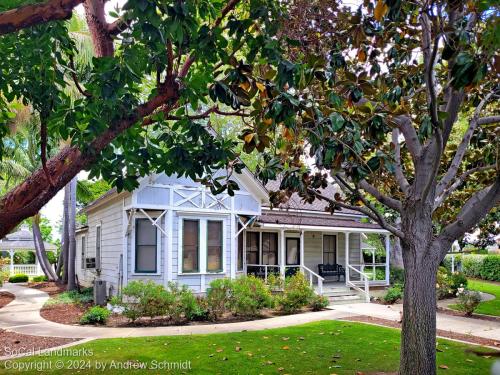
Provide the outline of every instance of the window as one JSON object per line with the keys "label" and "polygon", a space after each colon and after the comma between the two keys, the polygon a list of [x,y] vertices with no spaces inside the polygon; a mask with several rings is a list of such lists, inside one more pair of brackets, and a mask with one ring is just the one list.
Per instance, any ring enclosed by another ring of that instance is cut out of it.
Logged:
{"label": "window", "polygon": [[96,267],[96,258],[86,258],[85,261],[85,268],[90,269],[95,269]]}
{"label": "window", "polygon": [[207,272],[218,272],[222,271],[223,267],[223,245],[222,241],[223,231],[223,221],[207,221]]}
{"label": "window", "polygon": [[97,225],[99,226],[96,226],[96,242],[95,263],[94,268],[101,269],[101,225]]}
{"label": "window", "polygon": [[157,273],[157,230],[155,225],[154,225],[147,219],[139,218],[141,219],[136,219],[135,244],[135,272],[140,273]]}
{"label": "window", "polygon": [[278,265],[278,237],[277,233],[270,233],[262,232],[262,264],[269,265]]}
{"label": "window", "polygon": [[85,251],[86,249],[86,237],[84,236],[82,236],[81,241],[81,269],[85,269],[86,267]]}
{"label": "window", "polygon": [[257,232],[247,232],[246,235],[246,258],[247,264],[259,264],[259,235],[261,235]]}
{"label": "window", "polygon": [[286,241],[286,264],[289,265],[298,265],[300,260],[300,240],[297,238],[287,238]]}
{"label": "window", "polygon": [[244,238],[243,231],[241,231],[242,227],[243,226],[239,223],[238,222],[237,233],[239,232],[239,234],[237,240],[237,270],[239,271],[243,270],[244,267],[243,262],[243,253],[244,251],[243,246],[243,242]]}
{"label": "window", "polygon": [[182,272],[188,273],[193,272],[199,272],[199,220],[183,220],[183,249],[182,268]]}
{"label": "window", "polygon": [[323,263],[326,264],[336,264],[336,235],[324,235],[323,238]]}

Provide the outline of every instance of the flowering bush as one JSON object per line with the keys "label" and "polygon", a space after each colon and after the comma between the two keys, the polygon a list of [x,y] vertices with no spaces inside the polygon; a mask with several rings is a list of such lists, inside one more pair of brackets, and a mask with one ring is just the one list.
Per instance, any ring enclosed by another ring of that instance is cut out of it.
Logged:
{"label": "flowering bush", "polygon": [[436,295],[438,299],[443,299],[455,296],[459,288],[465,288],[467,285],[467,280],[466,275],[460,272],[451,273],[444,267],[440,267],[438,271],[437,278],[436,291]]}
{"label": "flowering bush", "polygon": [[278,298],[277,302],[280,309],[286,313],[293,313],[308,305],[314,297],[314,290],[310,286],[304,275],[298,271],[294,276],[287,278],[283,295]]}
{"label": "flowering bush", "polygon": [[475,291],[468,290],[464,288],[459,288],[457,293],[458,299],[459,297],[459,302],[457,306],[459,310],[464,312],[466,315],[470,316],[474,311],[477,307],[481,301],[481,296],[479,292]]}

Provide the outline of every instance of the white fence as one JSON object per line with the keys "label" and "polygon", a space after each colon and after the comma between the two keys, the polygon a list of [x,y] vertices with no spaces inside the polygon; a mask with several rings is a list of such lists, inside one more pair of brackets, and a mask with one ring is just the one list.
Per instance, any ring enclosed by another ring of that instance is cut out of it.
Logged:
{"label": "white fence", "polygon": [[2,267],[5,271],[9,272],[10,275],[21,274],[25,274],[29,276],[36,276],[43,275],[43,274],[42,270],[38,268],[36,264],[14,264],[13,266],[9,265]]}

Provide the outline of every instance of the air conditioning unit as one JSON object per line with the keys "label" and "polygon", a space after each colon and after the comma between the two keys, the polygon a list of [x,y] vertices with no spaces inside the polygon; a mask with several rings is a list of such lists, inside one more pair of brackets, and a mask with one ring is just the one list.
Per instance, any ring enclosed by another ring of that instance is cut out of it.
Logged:
{"label": "air conditioning unit", "polygon": [[94,295],[94,304],[102,306],[105,306],[107,302],[107,297],[106,292],[107,288],[106,285],[106,281],[98,279],[97,278],[94,282],[94,287],[93,291]]}

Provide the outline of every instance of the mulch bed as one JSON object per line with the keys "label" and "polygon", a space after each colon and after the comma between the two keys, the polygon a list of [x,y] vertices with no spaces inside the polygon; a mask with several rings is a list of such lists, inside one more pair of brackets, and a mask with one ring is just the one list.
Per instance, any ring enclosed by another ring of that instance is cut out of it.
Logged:
{"label": "mulch bed", "polygon": [[12,294],[8,292],[0,292],[0,308],[4,307],[15,299],[15,296]]}
{"label": "mulch bed", "polygon": [[80,319],[84,313],[92,304],[85,305],[75,304],[52,304],[50,305],[46,305],[41,309],[40,314],[44,319],[58,323],[71,325],[75,324],[79,324]]}
{"label": "mulch bed", "polygon": [[[445,337],[447,338],[464,341],[476,344],[483,345],[500,348],[500,342],[490,339],[474,336],[463,334],[456,333],[448,331],[437,329],[437,336]],[[388,327],[401,329],[401,323],[396,321],[386,319],[378,318],[367,316],[360,315],[358,316],[354,316],[342,319],[344,320],[375,324],[386,326]]]}
{"label": "mulch bed", "polygon": [[64,284],[60,284],[56,282],[31,282],[26,285],[31,288],[41,290],[47,293],[51,296],[59,294],[66,291],[66,287]]}
{"label": "mulch bed", "polygon": [[448,308],[438,307],[438,312],[443,313],[449,315],[463,317],[471,318],[481,320],[500,322],[500,317],[478,314],[473,314],[469,316],[467,316],[462,312],[454,310]]}
{"label": "mulch bed", "polygon": [[0,346],[0,356],[15,355],[23,353],[30,353],[49,348],[67,344],[73,342],[78,341],[79,339],[48,337],[34,336],[21,334],[10,332],[0,329],[0,342],[2,343]]}

